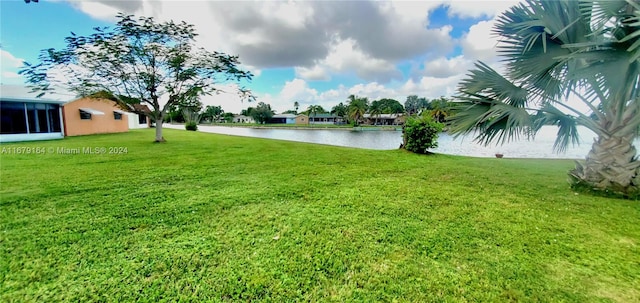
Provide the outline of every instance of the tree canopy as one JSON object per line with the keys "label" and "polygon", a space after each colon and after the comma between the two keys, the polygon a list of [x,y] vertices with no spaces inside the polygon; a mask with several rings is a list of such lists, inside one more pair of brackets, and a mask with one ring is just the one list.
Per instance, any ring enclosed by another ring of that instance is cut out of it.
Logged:
{"label": "tree canopy", "polygon": [[349,119],[351,120],[354,125],[358,125],[366,112],[367,112],[369,105],[368,98],[364,97],[358,97],[354,95],[350,95],[348,99],[347,111]]}
{"label": "tree canopy", "polygon": [[340,102],[339,104],[331,108],[331,114],[333,114],[337,116],[342,118],[346,118],[348,114],[348,110],[347,106],[342,103],[344,102]]}
{"label": "tree canopy", "polygon": [[387,98],[382,98],[382,99],[371,102],[371,107],[375,108],[379,108],[381,114],[386,114],[403,113],[405,110],[402,104],[398,101],[393,99]]}
{"label": "tree canopy", "polygon": [[[193,46],[197,35],[193,25],[182,22],[158,22],[150,17],[141,17],[119,14],[117,24],[113,27],[94,28],[94,33],[87,36],[79,36],[74,33],[65,38],[66,47],[59,50],[53,48],[42,50],[37,64],[26,64],[20,73],[25,75],[30,86],[42,96],[62,87],[75,93],[80,96],[87,96],[98,91],[105,91],[116,97],[116,101],[124,107],[128,107],[132,100],[146,104],[151,108],[150,117],[156,121],[156,141],[164,141],[162,134],[162,121],[169,108],[186,101],[195,100],[204,95],[222,92],[220,84],[232,82],[238,84],[245,80],[251,80],[252,76],[250,72],[241,70],[239,57],[219,52],[213,52]],[[237,92],[242,99],[252,101],[254,97],[249,90],[243,87],[238,87]]]}
{"label": "tree canopy", "polygon": [[266,104],[262,102],[259,102],[256,107],[257,108],[251,108],[247,110],[247,113],[258,123],[263,124],[270,120],[273,117],[274,113],[269,104]]}
{"label": "tree canopy", "polygon": [[206,106],[202,114],[201,113],[201,118],[210,122],[216,122],[221,119],[221,118],[224,113],[224,111],[221,106],[213,106],[209,105],[207,106]]}
{"label": "tree canopy", "polygon": [[420,113],[423,109],[427,109],[429,107],[429,103],[426,98],[423,97],[421,98],[416,95],[408,95],[404,104],[405,111],[410,115],[414,115]]}
{"label": "tree canopy", "polygon": [[307,109],[303,112],[302,113],[312,117],[318,114],[327,113],[327,112],[322,106],[318,105],[309,105]]}

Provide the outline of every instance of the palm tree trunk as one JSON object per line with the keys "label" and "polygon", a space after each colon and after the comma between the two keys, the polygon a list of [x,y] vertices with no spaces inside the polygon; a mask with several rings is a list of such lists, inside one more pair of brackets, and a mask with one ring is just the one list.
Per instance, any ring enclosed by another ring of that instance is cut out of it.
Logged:
{"label": "palm tree trunk", "polygon": [[633,144],[635,137],[634,133],[624,136],[600,137],[594,141],[592,148],[584,162],[576,162],[576,168],[569,173],[572,180],[573,186],[587,186],[594,190],[608,192],[629,197],[637,197],[640,193],[640,163],[636,154],[636,149]]}

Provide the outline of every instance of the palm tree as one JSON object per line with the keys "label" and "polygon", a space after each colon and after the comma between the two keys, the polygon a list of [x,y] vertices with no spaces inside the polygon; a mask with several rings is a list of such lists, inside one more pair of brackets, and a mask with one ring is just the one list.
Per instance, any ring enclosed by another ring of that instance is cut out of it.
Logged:
{"label": "palm tree", "polygon": [[429,113],[433,118],[436,122],[444,123],[446,119],[449,115],[450,108],[449,101],[444,97],[440,97],[439,99],[435,99],[430,102],[430,108],[431,108]]}
{"label": "palm tree", "polygon": [[354,125],[359,125],[359,120],[363,117],[367,110],[368,104],[368,100],[365,96],[364,98],[354,96],[353,94],[348,97],[348,114],[350,119],[354,120]]}
{"label": "palm tree", "polygon": [[345,118],[347,115],[348,109],[347,111],[347,106],[345,106],[341,101],[338,105],[334,106],[331,110],[331,114],[333,114],[341,118],[346,120]]}
{"label": "palm tree", "polygon": [[375,117],[375,123],[373,124],[377,125],[379,116],[382,114],[383,110],[382,106],[381,106],[380,102],[376,101],[373,101],[369,107],[369,109],[368,110],[371,117]]}
{"label": "palm tree", "polygon": [[312,115],[315,118],[317,114],[317,113],[321,112],[320,113],[324,112],[324,109],[319,105],[311,105],[307,108],[307,112],[310,118],[309,119],[310,122],[311,120]]}
{"label": "palm tree", "polygon": [[[640,2],[628,0],[584,1],[528,0],[504,12],[497,21],[494,31],[501,39],[499,51],[504,60],[506,69],[504,77],[484,63],[478,62],[465,80],[460,83],[454,114],[449,121],[449,130],[459,134],[466,134],[478,131],[476,140],[486,144],[496,141],[503,142],[522,136],[532,136],[544,125],[556,125],[558,129],[554,149],[561,152],[571,143],[579,143],[577,127],[582,125],[598,135],[585,161],[577,162],[575,169],[570,172],[573,186],[587,186],[591,189],[621,194],[630,197],[638,197],[640,185],[640,164],[632,141],[637,138],[640,125],[640,16]],[[585,110],[566,101],[569,96],[574,96]]]}

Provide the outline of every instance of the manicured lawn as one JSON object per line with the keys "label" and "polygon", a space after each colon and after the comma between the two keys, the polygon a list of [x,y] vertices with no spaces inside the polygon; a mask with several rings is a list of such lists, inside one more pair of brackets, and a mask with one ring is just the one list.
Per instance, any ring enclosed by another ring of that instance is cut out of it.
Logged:
{"label": "manicured lawn", "polygon": [[[121,134],[79,137],[55,141],[0,145],[0,148],[39,147],[54,151],[43,154],[0,155],[0,302],[161,301],[289,301],[510,302],[640,302],[640,202],[574,194],[568,187],[566,173],[572,166],[572,161],[468,158],[442,155],[422,156],[400,151],[375,151],[199,133],[165,129],[166,144],[152,144],[153,130],[142,130]],[[83,148],[127,147],[127,154],[58,154],[57,147]]]}

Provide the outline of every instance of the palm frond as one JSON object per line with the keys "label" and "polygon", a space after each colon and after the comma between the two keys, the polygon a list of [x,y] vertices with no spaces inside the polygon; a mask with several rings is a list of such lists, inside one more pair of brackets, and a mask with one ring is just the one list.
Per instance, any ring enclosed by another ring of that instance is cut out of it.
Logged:
{"label": "palm frond", "polygon": [[475,69],[470,71],[467,78],[461,81],[459,87],[459,91],[472,95],[473,94],[481,93],[491,99],[501,100],[515,107],[525,107],[527,100],[527,91],[508,80],[486,64],[480,61],[475,64]]}
{"label": "palm frond", "polygon": [[447,120],[449,127],[449,132],[457,136],[462,135],[475,134],[474,140],[482,144],[488,145],[492,142],[505,143],[522,137],[531,137],[532,123],[531,116],[524,107],[519,107],[490,98],[482,95],[464,93],[456,98],[460,101],[452,103],[451,111],[451,115]]}
{"label": "palm frond", "polygon": [[632,54],[629,58],[629,62],[637,61],[640,57],[640,2],[633,0],[620,0],[598,1],[591,0],[589,1],[581,1],[581,8],[583,15],[590,14],[594,22],[594,33],[599,36],[608,37],[607,41],[615,48],[623,49]]}
{"label": "palm frond", "polygon": [[562,96],[567,96],[574,83],[562,81],[567,70],[567,65],[573,63],[566,57],[576,50],[569,46],[584,43],[592,43],[589,39],[590,27],[588,20],[581,15],[578,9],[578,3],[574,1],[555,1],[529,0],[512,8],[498,18],[494,32],[500,36],[502,42],[497,48],[507,65],[507,70],[509,78],[522,83],[523,87],[537,96],[543,101],[547,99],[557,99]]}
{"label": "palm frond", "polygon": [[553,148],[555,152],[564,152],[570,144],[573,146],[580,144],[580,140],[577,128],[578,124],[575,117],[566,114],[550,104],[545,104],[533,119],[534,129],[539,130],[542,126],[549,125],[553,125],[558,127],[557,136]]}

